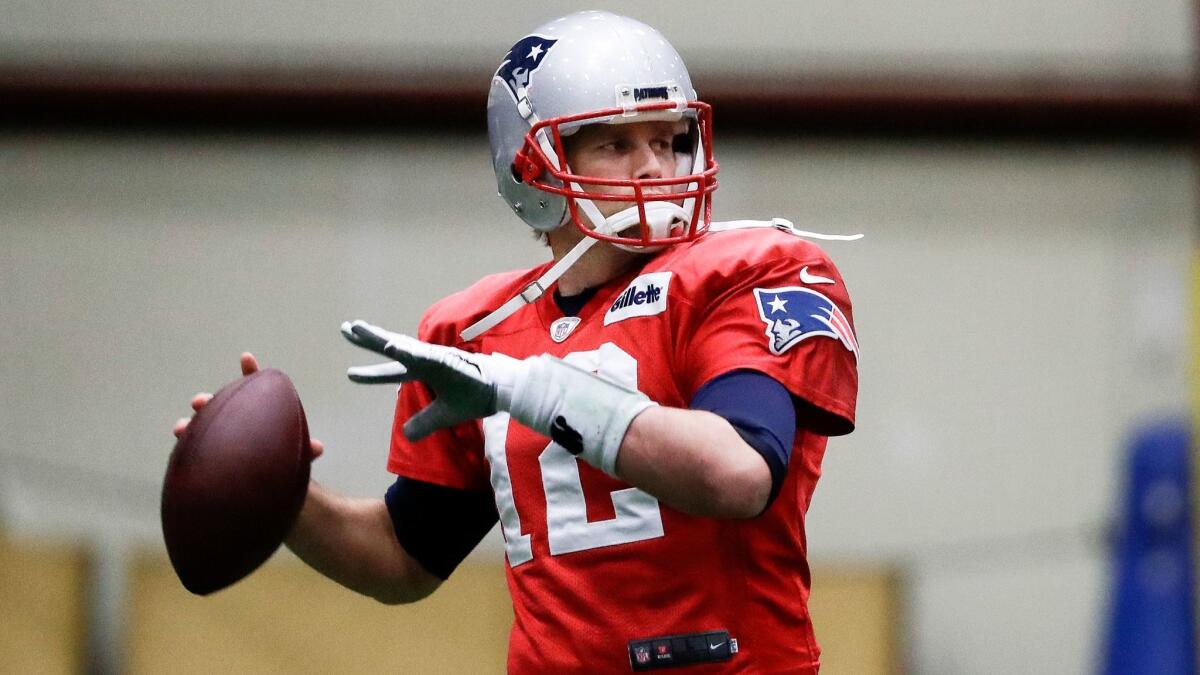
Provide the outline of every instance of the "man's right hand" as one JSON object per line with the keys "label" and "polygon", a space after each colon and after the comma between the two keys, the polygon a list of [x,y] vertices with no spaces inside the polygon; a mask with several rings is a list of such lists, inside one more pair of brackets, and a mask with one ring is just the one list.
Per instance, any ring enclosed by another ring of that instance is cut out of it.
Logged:
{"label": "man's right hand", "polygon": [[[258,371],[259,367],[257,359],[249,352],[241,353],[240,365],[243,376],[248,376]],[[190,404],[193,410],[197,412],[207,404],[214,395],[210,393],[202,392],[196,394],[191,400]],[[172,431],[176,437],[181,436],[191,421],[191,417],[182,417],[177,420]],[[324,447],[322,442],[314,438],[311,442],[311,459],[315,460],[323,453]]]}

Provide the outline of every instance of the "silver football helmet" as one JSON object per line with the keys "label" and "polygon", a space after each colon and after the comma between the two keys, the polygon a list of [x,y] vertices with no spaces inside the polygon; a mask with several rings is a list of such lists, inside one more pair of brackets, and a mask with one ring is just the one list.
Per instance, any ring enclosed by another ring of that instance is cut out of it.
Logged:
{"label": "silver football helmet", "polygon": [[[657,30],[636,20],[602,11],[583,11],[548,22],[514,44],[493,76],[488,102],[488,130],[499,194],[530,227],[546,233],[571,220],[587,236],[636,249],[652,248],[694,239],[708,229],[711,213],[711,195],[717,186],[717,166],[711,150],[711,108],[698,100],[687,70],[678,53]],[[615,124],[650,120],[687,120],[689,132],[676,142],[677,171],[675,177],[617,180],[575,175],[567,164],[562,140],[586,124]],[[632,202],[630,207],[605,218],[593,201]],[[622,194],[601,194],[586,187],[623,187]]]}

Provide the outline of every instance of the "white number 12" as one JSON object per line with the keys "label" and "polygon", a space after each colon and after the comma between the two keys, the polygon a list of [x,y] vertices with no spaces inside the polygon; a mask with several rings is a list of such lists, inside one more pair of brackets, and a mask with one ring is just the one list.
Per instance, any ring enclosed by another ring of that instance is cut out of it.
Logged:
{"label": "white number 12", "polygon": [[[542,482],[546,499],[547,538],[551,555],[557,555],[660,537],[664,534],[659,502],[649,494],[633,487],[610,492],[616,517],[608,520],[592,522],[587,521],[585,496],[580,478],[578,460],[560,445],[552,441],[539,455]],[[507,439],[510,417],[508,413],[499,413],[483,420],[485,452],[490,464],[491,478],[506,544],[506,551],[510,566],[514,568],[533,559],[530,535],[521,533],[520,517],[516,509],[507,459]],[[597,350],[567,354],[564,360],[616,383],[632,388],[637,386],[637,362],[633,357],[612,343],[605,343]]]}

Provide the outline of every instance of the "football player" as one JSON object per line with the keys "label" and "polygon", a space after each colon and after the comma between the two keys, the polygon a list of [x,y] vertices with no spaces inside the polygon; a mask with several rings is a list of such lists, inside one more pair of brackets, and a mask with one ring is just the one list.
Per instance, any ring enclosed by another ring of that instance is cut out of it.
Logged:
{"label": "football player", "polygon": [[[816,673],[820,655],[806,606],[810,582],[804,523],[829,437],[851,432],[855,419],[858,350],[847,288],[829,257],[784,220],[710,222],[712,192],[717,188],[710,107],[698,100],[683,61],[661,34],[638,21],[604,12],[580,12],[544,24],[514,44],[495,73],[488,102],[489,135],[499,192],[517,216],[544,237],[554,259],[533,269],[491,276],[429,308],[413,338],[358,320],[341,328],[348,341],[388,358],[383,364],[350,368],[352,381],[400,384],[388,468],[398,477],[382,500],[346,500],[314,483],[288,544],[301,558],[336,581],[387,602],[414,602],[435,590],[499,519],[515,616],[507,664],[511,673],[624,672],[683,666],[698,672]],[[247,354],[242,369],[258,368]]]}

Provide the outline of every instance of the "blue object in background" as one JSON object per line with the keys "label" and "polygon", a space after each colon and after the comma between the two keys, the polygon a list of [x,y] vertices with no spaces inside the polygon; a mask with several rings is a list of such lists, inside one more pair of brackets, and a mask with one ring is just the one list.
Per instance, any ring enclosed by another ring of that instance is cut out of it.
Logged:
{"label": "blue object in background", "polygon": [[1101,671],[1109,675],[1195,675],[1196,669],[1192,538],[1190,436],[1186,421],[1173,420],[1144,427],[1136,433],[1129,451],[1126,490],[1115,549],[1113,601],[1108,630],[1106,660]]}

